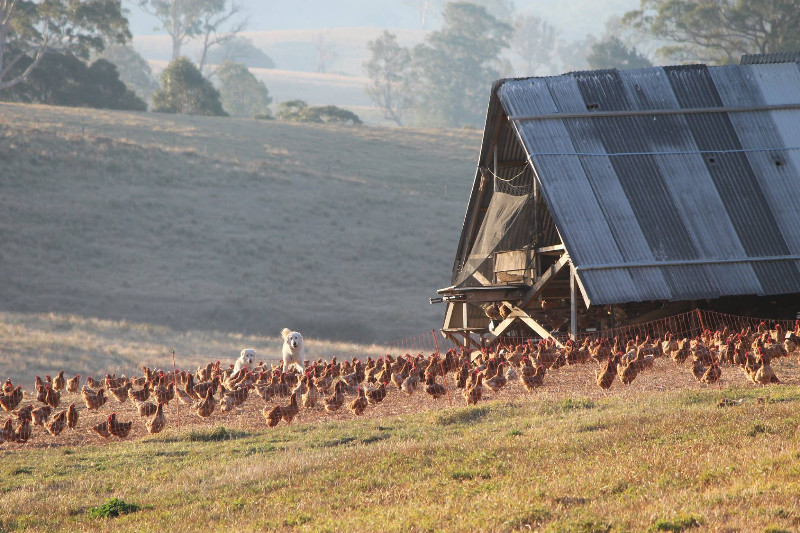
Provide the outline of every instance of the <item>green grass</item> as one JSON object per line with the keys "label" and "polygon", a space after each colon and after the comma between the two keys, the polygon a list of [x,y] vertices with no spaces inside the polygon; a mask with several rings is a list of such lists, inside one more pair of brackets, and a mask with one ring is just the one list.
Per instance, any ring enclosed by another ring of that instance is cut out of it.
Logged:
{"label": "green grass", "polygon": [[[730,530],[755,531],[797,531],[800,526],[800,437],[797,412],[800,405],[800,391],[795,387],[770,388],[773,403],[748,402],[729,410],[715,407],[720,395],[747,398],[748,388],[691,392],[655,393],[632,400],[610,397],[588,404],[579,400],[549,404],[541,401],[497,402],[370,420],[300,424],[247,432],[222,427],[178,434],[171,428],[162,436],[100,447],[0,450],[0,530],[96,531],[104,528],[86,510],[112,498],[137,504],[140,510],[114,519],[114,531],[198,530],[213,522],[242,530],[341,531],[477,530],[486,531],[538,530],[550,532]],[[770,428],[770,432],[750,432],[757,425]]]}

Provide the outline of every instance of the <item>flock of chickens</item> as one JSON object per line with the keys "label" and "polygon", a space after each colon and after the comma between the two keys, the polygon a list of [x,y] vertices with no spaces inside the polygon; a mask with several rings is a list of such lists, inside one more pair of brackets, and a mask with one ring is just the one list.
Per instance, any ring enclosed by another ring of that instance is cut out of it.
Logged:
{"label": "flock of chickens", "polygon": [[[116,403],[132,402],[148,433],[157,434],[167,426],[164,406],[175,400],[187,405],[196,416],[206,419],[217,410],[227,413],[238,409],[254,395],[266,403],[262,413],[267,426],[274,427],[282,421],[290,424],[302,409],[322,409],[330,414],[346,407],[357,416],[386,399],[388,387],[394,387],[409,396],[421,391],[436,399],[448,394],[448,386],[461,390],[467,405],[479,403],[487,389],[497,393],[511,381],[518,380],[526,390],[531,391],[542,385],[547,372],[563,366],[593,362],[599,365],[595,383],[604,390],[610,388],[617,378],[623,384],[628,385],[642,372],[653,366],[656,357],[670,357],[681,366],[689,359],[694,377],[700,382],[711,384],[719,382],[722,365],[739,367],[754,384],[780,383],[771,366],[771,360],[800,352],[800,320],[791,332],[778,326],[772,331],[763,322],[754,330],[706,332],[695,338],[676,339],[668,332],[662,340],[587,338],[581,344],[569,340],[562,349],[550,340],[473,351],[454,348],[443,354],[439,354],[359,359],[306,362],[304,373],[293,369],[284,373],[280,366],[270,366],[260,362],[252,369],[246,367],[234,374],[232,368],[222,369],[219,362],[203,365],[194,372],[178,370],[167,372],[143,367],[143,376],[129,378],[107,375],[99,381],[88,376],[81,388],[79,374],[67,381],[62,370],[53,378],[35,379],[36,401],[19,408],[25,396],[21,386],[6,380],[0,395],[0,408],[11,413],[0,430],[0,442],[26,443],[33,436],[35,426],[40,426],[55,438],[67,428],[75,429],[79,422],[79,401],[90,411],[101,411],[112,396]],[[104,439],[128,437],[135,420],[122,421],[112,412],[89,429]],[[68,406],[57,411],[66,395],[72,395]]]}

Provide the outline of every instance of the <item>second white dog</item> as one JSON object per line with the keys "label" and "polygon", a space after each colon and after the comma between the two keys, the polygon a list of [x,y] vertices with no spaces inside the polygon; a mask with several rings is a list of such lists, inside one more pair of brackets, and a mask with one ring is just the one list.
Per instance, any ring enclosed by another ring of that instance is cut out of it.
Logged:
{"label": "second white dog", "polygon": [[247,365],[252,365],[255,359],[256,353],[254,349],[248,349],[250,348],[241,350],[240,356],[235,362],[232,374],[234,375]]}
{"label": "second white dog", "polygon": [[283,363],[283,371],[287,372],[290,366],[295,366],[302,375],[304,369],[302,363],[305,357],[304,343],[302,335],[298,332],[289,330],[288,328],[284,328],[281,333],[284,340],[282,349]]}

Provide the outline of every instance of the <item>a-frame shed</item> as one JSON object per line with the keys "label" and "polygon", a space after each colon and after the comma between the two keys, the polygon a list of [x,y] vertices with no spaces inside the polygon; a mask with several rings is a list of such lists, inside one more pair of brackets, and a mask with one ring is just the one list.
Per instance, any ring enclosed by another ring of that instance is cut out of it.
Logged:
{"label": "a-frame shed", "polygon": [[795,295],[800,294],[800,70],[795,53],[771,56],[745,56],[741,65],[713,67],[698,65],[578,72],[558,76],[501,80],[492,87],[481,151],[453,268],[451,286],[437,291],[447,305],[443,329],[444,334],[500,334],[518,327],[541,335],[602,329],[617,324],[651,319],[698,305],[730,304],[735,296],[741,307],[769,295],[782,314],[797,312],[800,304]]}

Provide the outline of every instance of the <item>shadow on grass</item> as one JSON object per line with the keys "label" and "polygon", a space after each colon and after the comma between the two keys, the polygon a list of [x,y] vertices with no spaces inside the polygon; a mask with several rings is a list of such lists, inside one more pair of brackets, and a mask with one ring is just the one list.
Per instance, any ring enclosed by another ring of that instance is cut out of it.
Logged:
{"label": "shadow on grass", "polygon": [[441,426],[446,426],[460,424],[470,424],[481,420],[488,416],[492,411],[490,407],[485,406],[479,407],[470,407],[454,409],[437,415],[435,423]]}

